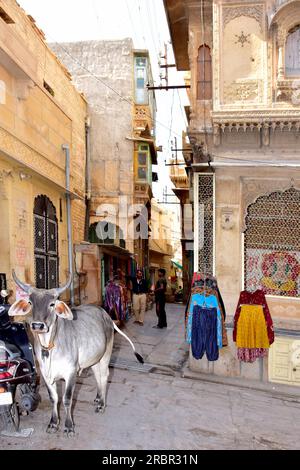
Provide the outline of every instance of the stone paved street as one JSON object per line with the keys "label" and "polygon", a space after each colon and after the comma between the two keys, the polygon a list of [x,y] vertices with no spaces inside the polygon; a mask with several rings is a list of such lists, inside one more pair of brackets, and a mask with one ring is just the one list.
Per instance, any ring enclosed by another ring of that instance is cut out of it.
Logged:
{"label": "stone paved street", "polygon": [[[183,330],[183,307],[178,305],[168,305],[168,321],[170,328],[161,331],[151,328],[155,321],[155,311],[147,312],[145,327],[139,327],[130,320],[126,327],[135,337],[138,351],[143,353],[147,362],[161,365],[149,373],[111,368],[107,409],[103,415],[94,414],[93,403],[96,393],[95,381],[90,371],[78,380],[74,413],[76,436],[72,439],[65,438],[61,430],[55,435],[47,435],[45,431],[50,415],[50,405],[43,386],[42,391],[43,400],[38,410],[28,417],[22,418],[22,428],[34,427],[34,432],[30,438],[1,437],[0,449],[97,449],[112,450],[119,449],[168,450],[235,449],[300,449],[300,443],[300,401],[299,396],[283,396],[273,393],[248,389],[230,385],[219,384],[181,377],[180,369],[186,356],[186,347],[181,343]],[[117,338],[114,359],[133,364],[129,349],[123,339]]]}

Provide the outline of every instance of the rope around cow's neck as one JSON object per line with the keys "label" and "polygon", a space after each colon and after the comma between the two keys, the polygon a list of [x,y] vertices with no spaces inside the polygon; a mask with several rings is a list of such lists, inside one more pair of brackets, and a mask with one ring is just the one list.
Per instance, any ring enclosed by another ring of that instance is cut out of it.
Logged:
{"label": "rope around cow's neck", "polygon": [[40,337],[40,333],[36,333],[40,346],[42,350],[42,359],[49,356],[49,352],[55,347],[55,345],[54,341],[57,330],[57,316],[55,319],[55,322],[52,329],[48,346],[44,346],[41,342]]}

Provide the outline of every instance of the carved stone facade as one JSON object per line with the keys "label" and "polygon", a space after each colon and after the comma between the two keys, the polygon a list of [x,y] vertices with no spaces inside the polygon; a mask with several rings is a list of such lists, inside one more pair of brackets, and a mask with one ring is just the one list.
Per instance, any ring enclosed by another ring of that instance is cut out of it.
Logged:
{"label": "carved stone facade", "polygon": [[[296,0],[282,1],[271,0],[255,1],[214,0],[210,2],[202,2],[207,31],[209,20],[212,35],[198,34],[194,24],[201,25],[201,15],[194,2],[186,0],[184,4],[192,17],[189,22],[189,37],[194,39],[189,46],[189,58],[191,71],[197,67],[195,59],[196,52],[202,43],[212,39],[212,43],[213,95],[209,102],[197,100],[195,83],[191,82],[190,97],[192,112],[188,130],[193,149],[201,148],[202,152],[193,152],[194,172],[211,172],[215,174],[214,251],[215,272],[226,307],[229,322],[234,314],[240,291],[245,288],[245,277],[247,266],[244,249],[247,210],[261,197],[275,194],[272,209],[283,192],[293,189],[300,190],[300,156],[299,152],[300,136],[300,72],[296,55],[299,34],[300,16],[300,2]],[[300,301],[298,288],[292,291],[296,294],[289,298],[270,294],[269,288],[267,298],[275,326],[293,331],[300,327]],[[231,344],[229,349],[214,366],[214,373],[220,375],[240,375],[241,369],[235,369],[234,348]],[[205,362],[191,359],[190,365],[195,370],[207,371],[212,370]],[[201,208],[195,200],[194,205],[194,217],[198,220]],[[201,240],[202,232],[196,223],[194,227],[195,238]],[[286,214],[297,210],[291,197],[291,204],[285,208]],[[264,364],[264,380],[268,380],[268,360]],[[287,250],[296,259],[295,252],[298,248],[290,245]],[[245,371],[247,377],[258,378],[258,371],[249,376]],[[284,259],[274,252],[274,259]],[[280,223],[285,223],[281,213]],[[263,217],[270,217],[267,212]],[[194,258],[197,264],[197,254]]]}
{"label": "carved stone facade", "polygon": [[227,24],[236,18],[243,16],[254,18],[258,22],[262,31],[263,27],[263,23],[264,19],[263,12],[263,8],[264,4],[262,2],[261,4],[250,6],[229,6],[231,5],[225,6],[224,4],[222,17],[223,19],[223,28],[225,28]]}

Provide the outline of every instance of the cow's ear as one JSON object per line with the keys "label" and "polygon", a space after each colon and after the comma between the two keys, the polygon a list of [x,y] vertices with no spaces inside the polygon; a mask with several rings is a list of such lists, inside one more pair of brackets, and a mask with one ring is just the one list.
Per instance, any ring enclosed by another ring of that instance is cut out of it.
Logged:
{"label": "cow's ear", "polygon": [[15,301],[13,305],[10,308],[8,312],[9,316],[24,316],[28,314],[30,312],[31,308],[31,303],[25,300],[26,299],[21,299],[16,301]]}
{"label": "cow's ear", "polygon": [[54,311],[59,318],[62,318],[68,320],[73,320],[73,315],[71,309],[63,302],[59,300],[58,299],[55,303]]}

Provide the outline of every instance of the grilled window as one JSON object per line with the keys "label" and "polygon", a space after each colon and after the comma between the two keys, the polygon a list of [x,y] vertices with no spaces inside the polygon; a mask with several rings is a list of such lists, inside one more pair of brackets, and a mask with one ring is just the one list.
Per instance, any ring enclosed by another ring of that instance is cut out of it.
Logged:
{"label": "grilled window", "polygon": [[46,196],[42,195],[35,198],[34,211],[34,243],[35,265],[35,275],[36,287],[48,289],[58,287],[58,230],[56,214],[56,209],[50,200]]}
{"label": "grilled window", "polygon": [[197,66],[197,100],[207,100],[212,99],[212,65],[210,48],[206,45],[200,47],[198,51]]}
{"label": "grilled window", "polygon": [[298,25],[290,31],[287,37],[285,48],[285,73],[287,77],[300,77],[300,25]]}
{"label": "grilled window", "polygon": [[293,188],[282,192],[275,192],[257,199],[257,201],[249,206],[246,221],[245,241],[244,245],[245,255],[245,289],[252,291],[260,288],[267,294],[272,295],[296,297],[300,297],[300,191]]}

